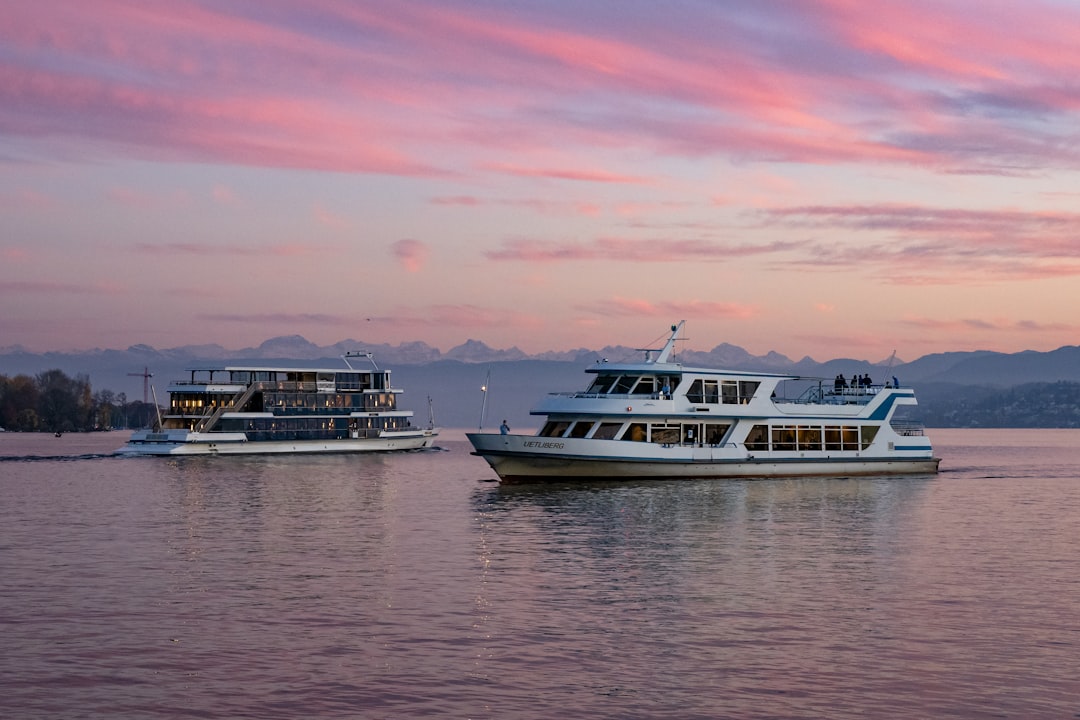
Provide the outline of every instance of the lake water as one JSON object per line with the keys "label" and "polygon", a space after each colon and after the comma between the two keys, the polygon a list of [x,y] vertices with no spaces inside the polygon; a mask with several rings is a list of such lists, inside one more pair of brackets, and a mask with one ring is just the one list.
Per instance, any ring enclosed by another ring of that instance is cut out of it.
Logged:
{"label": "lake water", "polygon": [[458,432],[445,435],[438,450],[395,455],[249,458],[120,458],[107,455],[124,441],[122,434],[0,437],[0,718],[1079,718],[1080,693],[1080,430],[931,430],[943,466],[937,476],[665,482],[503,488]]}

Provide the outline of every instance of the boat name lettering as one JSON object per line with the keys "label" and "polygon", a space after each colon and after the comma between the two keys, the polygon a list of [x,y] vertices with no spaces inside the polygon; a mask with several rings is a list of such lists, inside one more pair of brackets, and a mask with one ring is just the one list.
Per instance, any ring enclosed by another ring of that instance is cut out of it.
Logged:
{"label": "boat name lettering", "polygon": [[562,449],[565,445],[560,442],[551,442],[527,441],[523,443],[524,447],[534,447],[546,449]]}

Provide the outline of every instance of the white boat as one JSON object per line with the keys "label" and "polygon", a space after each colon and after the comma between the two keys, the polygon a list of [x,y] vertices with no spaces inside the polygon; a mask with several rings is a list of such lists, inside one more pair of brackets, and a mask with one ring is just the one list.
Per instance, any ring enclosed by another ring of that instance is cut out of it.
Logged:
{"label": "white boat", "polygon": [[594,377],[586,391],[550,394],[531,414],[547,417],[543,427],[534,435],[477,432],[467,434],[476,455],[483,456],[504,483],[583,480],[707,478],[748,478],[936,473],[940,464],[920,424],[893,419],[898,407],[917,405],[914,391],[895,382],[842,385],[836,381],[788,375],[685,367],[672,359],[684,322],[678,323],[662,349],[645,351],[644,362],[608,363],[604,360],[585,370]]}
{"label": "white boat", "polygon": [[[340,453],[411,450],[430,447],[439,433],[433,425],[423,428],[412,425],[413,412],[397,409],[401,389],[391,387],[389,370],[379,370],[368,353],[345,355],[345,369],[244,366],[201,366],[190,370],[190,379],[169,384],[170,402],[156,429],[136,431],[118,453],[133,455],[267,454],[280,453]],[[371,368],[354,369],[347,359],[351,357],[364,357],[371,361]]]}

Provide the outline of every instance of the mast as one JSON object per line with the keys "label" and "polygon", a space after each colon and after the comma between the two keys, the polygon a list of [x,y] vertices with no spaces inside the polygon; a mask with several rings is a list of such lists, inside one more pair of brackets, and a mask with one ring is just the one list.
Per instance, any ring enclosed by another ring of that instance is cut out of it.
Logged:
{"label": "mast", "polygon": [[677,325],[671,325],[671,335],[663,349],[660,350],[659,354],[654,362],[657,363],[667,363],[671,354],[674,350],[675,344],[685,324],[685,320],[681,320]]}
{"label": "mast", "polygon": [[481,386],[482,396],[482,404],[479,427],[478,429],[482,432],[486,412],[487,396],[490,385],[491,369],[488,368],[484,385]]}

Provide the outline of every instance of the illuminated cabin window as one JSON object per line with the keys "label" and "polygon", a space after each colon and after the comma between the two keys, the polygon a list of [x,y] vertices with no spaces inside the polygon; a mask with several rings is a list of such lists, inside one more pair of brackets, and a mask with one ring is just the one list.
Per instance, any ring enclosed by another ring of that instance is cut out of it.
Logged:
{"label": "illuminated cabin window", "polygon": [[647,438],[647,426],[643,423],[629,423],[621,439],[628,441],[637,442],[644,442]]}

